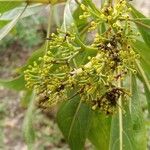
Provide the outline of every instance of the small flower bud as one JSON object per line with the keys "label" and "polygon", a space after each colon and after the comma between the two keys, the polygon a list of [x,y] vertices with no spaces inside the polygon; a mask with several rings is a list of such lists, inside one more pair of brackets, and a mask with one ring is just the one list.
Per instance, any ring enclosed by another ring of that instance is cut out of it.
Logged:
{"label": "small flower bud", "polygon": [[99,16],[103,19],[105,19],[105,15],[103,14],[102,14]]}
{"label": "small flower bud", "polygon": [[132,8],[128,8],[128,11],[131,12],[132,10]]}
{"label": "small flower bud", "polygon": [[85,18],[82,14],[81,16],[80,14],[79,19],[84,19]]}
{"label": "small flower bud", "polygon": [[112,16],[108,16],[107,18],[109,21],[112,20]]}
{"label": "small flower bud", "polygon": [[96,24],[93,20],[91,23],[91,26],[96,26]]}
{"label": "small flower bud", "polygon": [[80,6],[82,10],[86,10],[86,6],[83,4],[80,5]]}

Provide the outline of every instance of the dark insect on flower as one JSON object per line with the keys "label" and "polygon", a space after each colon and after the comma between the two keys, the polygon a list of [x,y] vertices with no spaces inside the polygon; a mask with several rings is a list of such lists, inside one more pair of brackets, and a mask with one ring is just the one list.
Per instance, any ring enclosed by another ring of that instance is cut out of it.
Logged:
{"label": "dark insect on flower", "polygon": [[102,43],[100,43],[97,47],[101,50],[114,51],[116,49],[117,45],[117,40],[115,35],[114,35],[109,39],[107,40]]}
{"label": "dark insect on flower", "polygon": [[36,102],[37,107],[44,109],[47,107],[43,106],[45,105],[43,104],[49,100],[49,97],[45,94],[47,93],[42,93],[38,95],[37,104]]}
{"label": "dark insect on flower", "polygon": [[116,81],[117,80],[122,77],[122,76],[127,74],[127,71],[125,71],[115,76]]}
{"label": "dark insect on flower", "polygon": [[115,49],[117,46],[117,40],[115,35],[110,39],[110,43],[112,47],[113,46]]}
{"label": "dark insect on flower", "polygon": [[126,93],[123,90],[123,89],[115,87],[112,88],[112,89],[106,92],[106,93],[96,100],[92,100],[92,107],[93,105],[92,109],[94,109],[98,108],[106,114],[114,114],[116,112],[117,108],[118,105],[119,107],[118,103],[117,103],[121,95],[123,95]]}
{"label": "dark insect on flower", "polygon": [[106,9],[105,7],[104,14],[108,16],[109,15],[109,11],[107,7]]}
{"label": "dark insect on flower", "polygon": [[112,106],[116,106],[117,104],[117,102],[120,96],[124,94],[124,91],[122,89],[118,88],[114,88],[110,91],[105,93],[105,98],[109,101]]}
{"label": "dark insect on flower", "polygon": [[64,42],[67,40],[67,37],[70,37],[70,33],[66,33],[64,37],[63,43]]}
{"label": "dark insect on flower", "polygon": [[63,83],[62,85],[60,85],[57,89],[56,87],[56,92],[60,92],[60,91],[64,90],[65,86]]}
{"label": "dark insect on flower", "polygon": [[48,97],[45,93],[42,93],[38,95],[38,99],[39,103],[41,103],[47,101]]}
{"label": "dark insect on flower", "polygon": [[101,43],[97,46],[99,50],[108,51],[112,50],[111,44],[108,42],[103,42],[105,43]]}

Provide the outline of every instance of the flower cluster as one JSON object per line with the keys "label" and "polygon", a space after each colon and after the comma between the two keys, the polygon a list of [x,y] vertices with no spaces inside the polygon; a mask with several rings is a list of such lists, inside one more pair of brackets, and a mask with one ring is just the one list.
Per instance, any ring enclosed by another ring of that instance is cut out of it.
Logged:
{"label": "flower cluster", "polygon": [[[25,72],[26,88],[34,88],[39,98],[38,99],[39,106],[45,109],[50,107],[56,104],[61,101],[68,100],[72,99],[74,96],[79,95],[82,101],[90,105],[93,110],[98,110],[102,111],[106,114],[112,114],[117,112],[119,98],[122,97],[126,98],[129,94],[128,90],[122,87],[118,87],[118,82],[123,82],[124,78],[130,74],[128,73],[136,73],[135,61],[139,56],[135,52],[131,45],[135,36],[137,36],[137,33],[135,33],[131,26],[130,17],[127,13],[132,10],[127,7],[125,0],[121,0],[120,3],[115,5],[105,4],[103,8],[99,11],[95,6],[80,4],[83,12],[79,17],[81,19],[88,18],[90,26],[89,25],[88,32],[95,29],[96,33],[92,43],[89,45],[84,44],[76,31],[66,33],[58,29],[58,34],[52,34],[49,43],[49,49],[44,56],[39,58],[38,62],[34,62],[33,66],[29,66]],[[100,33],[97,29],[104,24],[106,30]],[[84,61],[85,58],[88,61]]]}

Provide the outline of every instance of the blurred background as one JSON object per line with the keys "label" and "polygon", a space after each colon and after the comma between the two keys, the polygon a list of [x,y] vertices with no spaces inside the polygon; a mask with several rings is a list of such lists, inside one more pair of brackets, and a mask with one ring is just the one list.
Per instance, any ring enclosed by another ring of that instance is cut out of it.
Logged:
{"label": "blurred background", "polygon": [[[22,19],[18,22],[16,26],[0,43],[0,78],[6,79],[10,78],[15,77],[16,73],[16,69],[24,64],[32,53],[40,47],[41,47],[43,43],[46,36],[47,21],[48,7],[43,7],[35,14],[29,17]],[[0,150],[28,150],[24,140],[22,132],[22,125],[24,117],[26,110],[25,104],[21,100],[24,94],[5,89],[0,86]],[[56,124],[55,117],[55,110],[51,110],[50,112],[42,113],[38,109],[34,118],[34,127],[36,131],[36,135],[35,147],[34,145],[35,150],[65,150],[69,149],[65,141]],[[133,0],[132,2],[135,7],[149,17],[150,15],[150,0]],[[63,15],[59,15],[60,18],[56,21],[57,25],[61,24],[62,16]],[[85,149],[93,149],[91,145],[87,142]],[[63,8],[62,4],[58,13],[62,14]],[[56,25],[52,23],[52,31],[55,31]],[[99,0],[95,0],[96,4]],[[144,113],[146,117],[146,112],[144,112]],[[56,19],[58,16],[55,16]]]}

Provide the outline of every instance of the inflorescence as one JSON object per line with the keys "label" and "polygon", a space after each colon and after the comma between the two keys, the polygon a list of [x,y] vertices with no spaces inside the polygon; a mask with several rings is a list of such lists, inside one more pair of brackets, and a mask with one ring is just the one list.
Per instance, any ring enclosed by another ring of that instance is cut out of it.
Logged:
{"label": "inflorescence", "polygon": [[[136,73],[135,61],[139,56],[135,52],[131,45],[137,35],[131,25],[130,16],[128,15],[132,8],[127,7],[125,0],[121,0],[118,4],[112,5],[108,3],[104,4],[103,8],[99,10],[94,6],[91,7],[90,5],[81,4],[81,8],[84,12],[79,17],[81,20],[86,18],[89,22],[89,26],[87,32],[96,31],[96,33],[92,43],[89,46],[82,42],[77,31],[67,31],[67,33],[60,30],[58,30],[57,34],[52,33],[50,38],[49,44],[49,48],[45,55],[39,58],[37,62],[34,62],[32,66],[29,66],[25,73],[26,87],[30,89],[35,89],[38,96],[38,102],[39,106],[45,109],[55,105],[59,102],[66,100],[70,100],[77,95],[80,96],[81,100],[86,103],[94,110],[98,110],[102,111],[106,114],[114,114],[119,106],[118,101],[120,97],[126,98],[129,93],[127,89],[118,86],[118,82],[123,82],[126,77],[131,73]],[[102,26],[105,27],[105,30],[100,32],[98,29]],[[127,101],[123,101],[124,104]]]}

